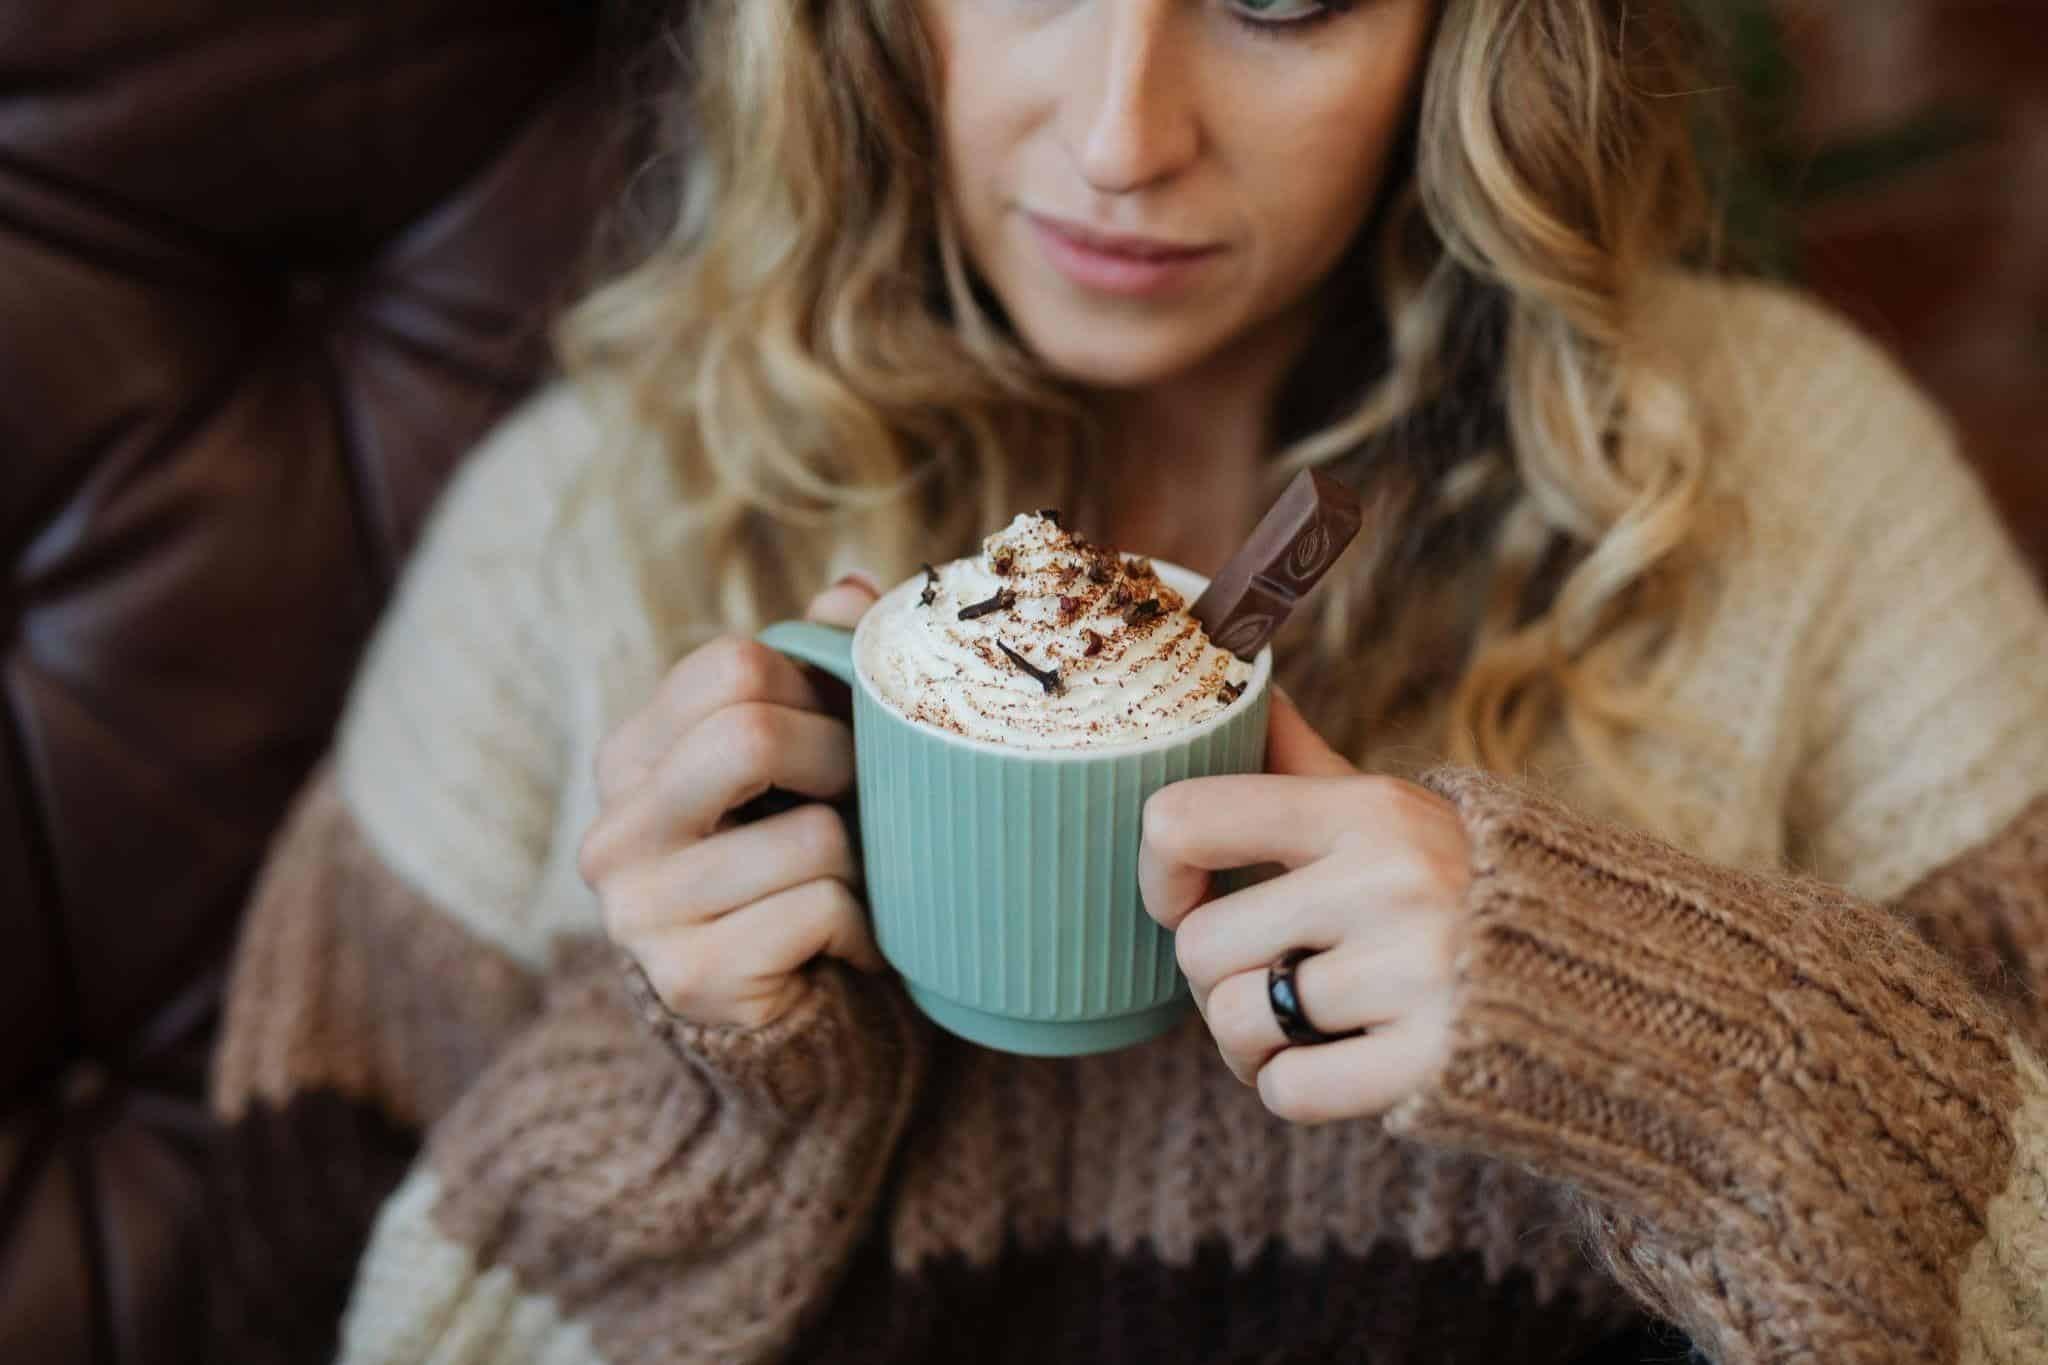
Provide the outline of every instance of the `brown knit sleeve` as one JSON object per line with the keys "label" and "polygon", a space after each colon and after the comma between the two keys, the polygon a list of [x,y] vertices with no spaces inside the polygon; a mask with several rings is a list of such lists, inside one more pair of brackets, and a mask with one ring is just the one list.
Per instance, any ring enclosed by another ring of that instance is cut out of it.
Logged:
{"label": "brown knit sleeve", "polygon": [[[1512,1161],[1571,1186],[1585,1198],[1592,1239],[1617,1277],[1652,1310],[1682,1325],[1715,1361],[2048,1361],[2048,1076],[2016,1028],[2037,1031],[2038,953],[2043,934],[2042,806],[1986,848],[1925,880],[1903,906],[1880,909],[1817,881],[1745,874],[1711,865],[1636,833],[1586,821],[1534,795],[1472,771],[1443,770],[1428,783],[1459,806],[1474,848],[1469,936],[1460,954],[1452,1056],[1431,1088],[1388,1117],[1395,1132]],[[1989,968],[2005,983],[2010,1017],[1964,973]],[[1908,920],[1963,961],[1952,963],[1906,926]]]}
{"label": "brown knit sleeve", "polygon": [[399,881],[365,845],[324,765],[316,771],[286,820],[252,898],[228,991],[210,1095],[219,1129],[210,1157],[210,1305],[216,1357],[246,1362],[331,1359],[340,1313],[375,1212],[406,1171],[425,1127],[446,1111],[539,1006],[539,982],[502,950],[478,940]]}
{"label": "brown knit sleeve", "polygon": [[661,1360],[742,1363],[775,1360],[836,1284],[869,1218],[924,1069],[929,1035],[897,983],[822,962],[813,966],[814,988],[789,1015],[761,1029],[702,1028],[675,1020],[613,945],[594,940],[564,944],[550,973],[543,1016],[506,1051],[432,1133],[426,1158],[393,1200],[365,1259],[344,1342],[344,1361],[486,1363]]}

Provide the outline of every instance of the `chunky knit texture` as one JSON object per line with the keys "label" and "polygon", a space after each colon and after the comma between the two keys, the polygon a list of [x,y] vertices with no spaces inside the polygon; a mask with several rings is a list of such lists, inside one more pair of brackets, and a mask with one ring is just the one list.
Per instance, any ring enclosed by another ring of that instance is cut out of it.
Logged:
{"label": "chunky knit texture", "polygon": [[[1381,1120],[1298,1128],[1273,1118],[1224,1070],[1198,1020],[1150,1044],[1097,1058],[1033,1061],[971,1048],[931,1029],[893,983],[822,965],[800,1010],[760,1032],[692,1028],[669,1016],[601,934],[595,901],[574,873],[598,741],[645,697],[673,656],[608,507],[550,518],[595,438],[573,398],[546,394],[477,453],[445,500],[355,688],[337,752],[294,812],[259,891],[234,980],[214,1093],[224,1119],[221,1326],[240,1358],[307,1358],[282,1324],[335,1325],[342,1304],[306,1297],[345,1282],[366,1207],[382,1201],[339,1333],[345,1361],[554,1362],[837,1360],[1570,1361],[1653,1319],[1672,1324],[1659,1358],[1696,1346],[1719,1362],[2048,1361],[2048,1010],[2048,611],[1939,419],[1868,344],[1800,300],[1765,288],[1679,280],[1662,297],[1653,330],[1697,389],[1730,526],[1703,645],[1677,688],[1693,726],[1630,743],[1655,799],[1633,823],[1558,731],[1514,781],[1436,765],[1392,738],[1369,764],[1415,774],[1458,806],[1475,851],[1452,1059],[1429,1088]],[[401,1177],[406,1133],[425,1143]]]}

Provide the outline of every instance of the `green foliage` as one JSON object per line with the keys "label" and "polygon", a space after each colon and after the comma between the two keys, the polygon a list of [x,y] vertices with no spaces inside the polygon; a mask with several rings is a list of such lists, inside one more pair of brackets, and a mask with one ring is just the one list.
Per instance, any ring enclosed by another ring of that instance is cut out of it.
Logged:
{"label": "green foliage", "polygon": [[1991,133],[1990,120],[1979,111],[1945,104],[1928,104],[1884,125],[1859,130],[1815,145],[1799,136],[1797,115],[1803,91],[1800,72],[1789,50],[1778,5],[1771,0],[1687,0],[1718,44],[1729,109],[1725,121],[1700,123],[1702,153],[1721,198],[1728,254],[1767,273],[1794,279],[1801,273],[1794,225],[1803,209],[1884,187],[1940,161]]}

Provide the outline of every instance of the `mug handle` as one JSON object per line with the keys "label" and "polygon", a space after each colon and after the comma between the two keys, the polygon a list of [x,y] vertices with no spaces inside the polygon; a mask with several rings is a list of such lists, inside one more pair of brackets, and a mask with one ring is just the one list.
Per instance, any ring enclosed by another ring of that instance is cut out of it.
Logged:
{"label": "mug handle", "polygon": [[842,628],[804,621],[784,621],[765,627],[756,637],[762,644],[796,660],[818,667],[850,686],[854,683],[853,632]]}
{"label": "mug handle", "polygon": [[[769,625],[756,635],[757,641],[796,661],[816,666],[850,686],[854,684],[853,630],[804,621],[784,621]],[[803,803],[804,798],[778,788],[771,788],[734,814],[742,823],[785,811]],[[834,803],[854,834],[853,843],[858,858],[860,849],[854,792]]]}
{"label": "mug handle", "polygon": [[[833,626],[822,626],[810,620],[780,620],[753,637],[774,652],[822,668],[848,686],[854,685],[854,632]],[[806,798],[774,786],[732,812],[735,820],[745,826],[802,805]],[[851,824],[854,795],[850,792],[835,803]]]}

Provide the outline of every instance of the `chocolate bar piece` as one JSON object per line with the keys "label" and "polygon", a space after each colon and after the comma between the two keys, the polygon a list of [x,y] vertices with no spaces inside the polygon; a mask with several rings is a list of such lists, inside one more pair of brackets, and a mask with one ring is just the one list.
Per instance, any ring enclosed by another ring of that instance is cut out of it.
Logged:
{"label": "chocolate bar piece", "polygon": [[1360,529],[1363,514],[1359,496],[1344,484],[1311,469],[1296,476],[1190,609],[1214,643],[1248,662],[1257,655],[1299,601],[1336,561]]}

